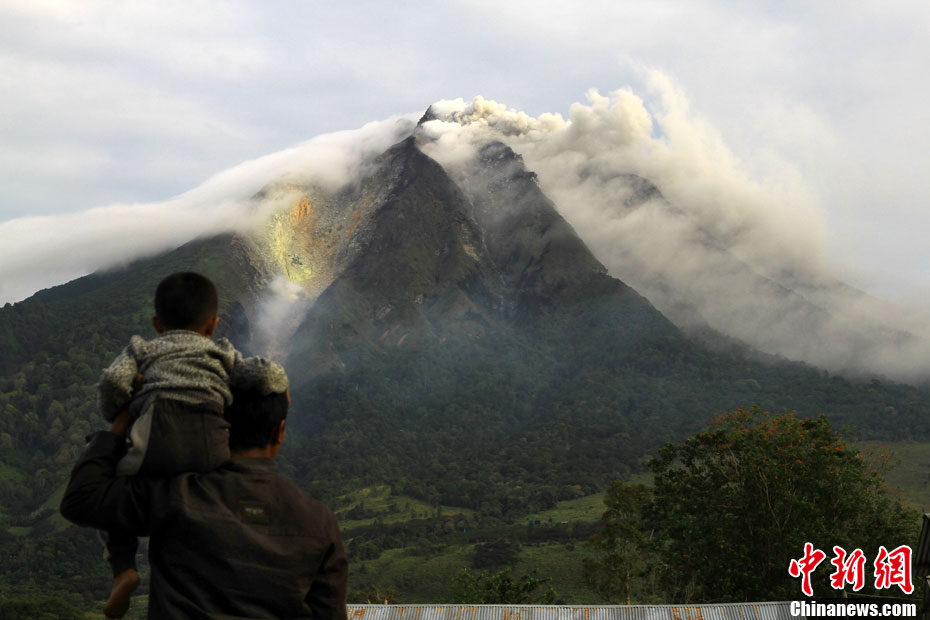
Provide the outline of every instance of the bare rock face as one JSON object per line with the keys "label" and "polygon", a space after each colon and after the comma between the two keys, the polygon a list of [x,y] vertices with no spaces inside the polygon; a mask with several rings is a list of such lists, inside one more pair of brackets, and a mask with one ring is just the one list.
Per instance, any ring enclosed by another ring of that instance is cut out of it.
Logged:
{"label": "bare rock face", "polygon": [[332,281],[308,312],[294,339],[291,359],[300,359],[312,376],[326,370],[342,368],[357,357],[389,349],[416,346],[426,340],[440,341],[452,332],[482,337],[501,311],[501,280],[484,246],[482,233],[471,214],[471,204],[438,164],[422,154],[411,139],[394,146],[374,162],[371,173],[358,184],[329,199],[329,206],[340,213],[341,221],[333,230],[344,233],[329,257]]}
{"label": "bare rock face", "polygon": [[[280,357],[290,354],[297,326],[329,288],[337,288],[330,296],[340,296],[347,286],[366,291],[364,313],[380,324],[391,323],[398,315],[410,319],[418,313],[412,311],[432,299],[429,287],[443,285],[448,277],[456,278],[457,260],[480,261],[481,240],[461,193],[445,176],[441,168],[418,151],[411,141],[402,142],[371,162],[363,176],[338,191],[327,191],[317,186],[270,185],[255,199],[281,201],[284,196],[288,206],[273,213],[263,226],[243,238],[253,265],[262,275],[266,295],[250,311],[257,328],[255,347]],[[379,334],[380,342],[411,342],[419,336],[393,329]],[[471,308],[468,303],[458,300],[460,314]],[[426,166],[426,178],[418,177]]]}
{"label": "bare rock face", "polygon": [[635,306],[650,316],[645,323],[675,330],[648,302],[627,286],[610,276],[535,183],[535,177],[512,150],[500,143],[488,144],[468,166],[449,172],[422,152],[413,136],[389,149],[364,167],[364,175],[336,192],[309,185],[271,184],[256,199],[285,200],[287,207],[274,212],[263,226],[244,239],[251,261],[264,280],[265,296],[251,310],[255,349],[290,361],[304,378],[351,367],[356,360],[400,348],[409,349],[459,338],[476,339],[495,337],[517,325],[525,325],[558,307],[598,299]]}

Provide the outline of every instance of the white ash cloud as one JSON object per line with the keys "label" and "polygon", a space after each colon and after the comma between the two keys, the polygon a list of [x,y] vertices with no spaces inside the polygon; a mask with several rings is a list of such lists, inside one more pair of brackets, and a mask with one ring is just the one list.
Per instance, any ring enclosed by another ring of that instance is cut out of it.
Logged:
{"label": "white ash cloud", "polygon": [[268,182],[279,181],[313,184],[332,191],[356,178],[360,166],[409,133],[417,116],[411,115],[367,124],[359,129],[325,134],[285,150],[246,162],[216,175],[195,189],[165,201],[137,204],[116,204],[73,213],[35,217],[26,217],[0,222],[0,304],[18,301],[40,289],[56,285],[95,271],[124,264],[137,258],[173,248],[199,236],[251,230],[275,210],[289,203],[292,197],[277,192],[259,203],[253,198]]}
{"label": "white ash cloud", "polygon": [[[436,118],[422,126],[423,149],[452,170],[489,140],[501,140],[522,155],[528,168],[537,173],[540,186],[612,274],[634,287],[680,325],[692,327],[703,323],[760,349],[842,372],[885,374],[901,380],[920,381],[930,375],[930,333],[920,317],[926,310],[903,310],[842,285],[828,254],[832,239],[816,193],[783,167],[772,168],[776,173],[755,179],[732,153],[712,125],[690,112],[687,99],[665,75],[647,70],[648,93],[646,99],[626,89],[604,94],[589,90],[587,103],[573,103],[567,119],[550,113],[535,117],[482,98],[438,102],[431,107]],[[645,178],[657,187],[662,195],[637,199],[629,174]]]}
{"label": "white ash cloud", "polygon": [[290,346],[290,341],[299,326],[301,320],[314,301],[300,285],[287,279],[286,275],[278,274],[272,278],[265,291],[263,298],[259,300],[251,345],[254,350],[283,364]]}

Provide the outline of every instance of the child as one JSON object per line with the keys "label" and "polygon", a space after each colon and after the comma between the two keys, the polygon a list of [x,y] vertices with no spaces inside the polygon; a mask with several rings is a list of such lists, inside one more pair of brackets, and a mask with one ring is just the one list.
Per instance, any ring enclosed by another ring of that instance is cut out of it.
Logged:
{"label": "child", "polygon": [[[185,472],[202,472],[214,469],[229,458],[228,425],[222,413],[232,401],[230,387],[257,388],[263,393],[284,392],[288,388],[286,375],[279,365],[257,357],[244,358],[225,338],[210,340],[218,321],[216,289],[209,279],[192,271],[171,274],[158,285],[155,296],[155,315],[152,322],[158,336],[148,342],[134,335],[125,349],[102,374],[98,387],[101,412],[109,422],[128,406],[132,421],[127,452],[119,462],[117,472],[122,475],[173,475]],[[136,538],[120,532],[107,532],[106,537],[106,557],[114,572],[114,586],[104,611],[108,618],[121,618],[128,609],[130,597],[140,581],[135,564]],[[139,387],[136,378],[141,374],[142,381]]]}

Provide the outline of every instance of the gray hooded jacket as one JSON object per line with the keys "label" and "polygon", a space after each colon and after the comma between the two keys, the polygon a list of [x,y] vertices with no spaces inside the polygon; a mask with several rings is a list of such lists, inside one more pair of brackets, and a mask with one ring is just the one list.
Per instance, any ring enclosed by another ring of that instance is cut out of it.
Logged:
{"label": "gray hooded jacket", "polygon": [[[99,405],[102,415],[111,422],[127,405],[134,421],[130,436],[131,445],[119,468],[120,475],[139,473],[169,475],[190,471],[209,471],[228,458],[228,425],[223,418],[223,411],[232,401],[231,387],[255,389],[264,394],[285,392],[289,385],[282,366],[261,357],[244,358],[226,338],[211,339],[189,330],[170,330],[149,341],[134,335],[129,344],[102,374],[98,386]],[[143,374],[142,388],[133,396],[133,383],[137,374]]]}

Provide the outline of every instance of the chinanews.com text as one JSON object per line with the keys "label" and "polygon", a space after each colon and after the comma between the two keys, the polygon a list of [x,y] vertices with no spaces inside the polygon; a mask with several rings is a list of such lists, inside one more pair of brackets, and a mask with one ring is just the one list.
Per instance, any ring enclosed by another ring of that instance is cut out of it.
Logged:
{"label": "chinanews.com text", "polygon": [[790,602],[790,614],[794,617],[816,618],[821,617],[858,617],[891,618],[917,617],[917,603],[833,602],[829,603],[803,600]]}

